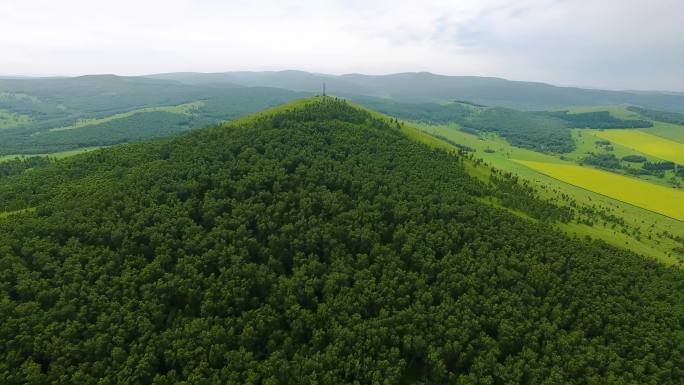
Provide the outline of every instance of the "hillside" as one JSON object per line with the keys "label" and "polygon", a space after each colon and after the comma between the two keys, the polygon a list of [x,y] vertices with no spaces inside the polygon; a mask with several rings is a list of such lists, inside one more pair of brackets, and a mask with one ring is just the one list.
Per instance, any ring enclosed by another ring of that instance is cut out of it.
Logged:
{"label": "hillside", "polygon": [[470,76],[445,76],[425,72],[384,75],[347,74],[339,76],[316,74],[299,71],[283,71],[271,72],[188,73],[151,74],[150,78],[182,81],[191,84],[199,84],[217,82],[225,82],[247,86],[258,86],[282,88],[299,91],[320,92],[323,82],[327,83],[329,94],[342,96],[361,95],[389,98],[396,101],[412,103],[433,102],[439,103],[461,100],[487,105],[529,110],[564,108],[572,106],[607,105],[627,104],[660,110],[684,111],[684,95],[673,93],[614,91],[552,86],[548,84],[532,82],[512,81],[499,78]]}
{"label": "hillside", "polygon": [[[510,178],[493,185],[471,178],[464,168],[464,155],[431,148],[408,138],[400,122],[380,118],[334,98],[316,98],[299,101],[252,117],[167,140],[114,147],[62,160],[0,180],[0,382],[4,384],[45,383],[128,383],[149,384],[200,383],[335,384],[376,383],[681,384],[684,379],[684,276],[681,270],[666,267],[605,243],[569,237],[550,229],[548,222],[563,221],[563,211],[528,194]],[[511,204],[515,209],[496,208],[495,202]],[[512,214],[519,206],[528,210],[521,215]]]}

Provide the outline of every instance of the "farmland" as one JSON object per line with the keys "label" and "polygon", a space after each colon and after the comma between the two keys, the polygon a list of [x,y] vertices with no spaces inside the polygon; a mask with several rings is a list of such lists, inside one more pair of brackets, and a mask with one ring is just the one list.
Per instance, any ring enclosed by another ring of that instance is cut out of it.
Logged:
{"label": "farmland", "polygon": [[[511,172],[528,182],[538,191],[541,197],[563,204],[569,204],[563,197],[569,197],[577,206],[596,207],[624,219],[626,227],[622,230],[611,229],[612,226],[604,227],[577,222],[557,225],[561,230],[580,236],[589,236],[600,239],[617,246],[627,247],[644,255],[652,257],[666,264],[679,264],[679,258],[672,254],[673,249],[679,247],[678,243],[661,234],[670,233],[684,238],[684,227],[681,220],[661,215],[657,212],[630,204],[547,175],[525,165],[518,160],[571,166],[573,163],[558,157],[512,146],[503,139],[494,134],[473,135],[463,131],[455,124],[445,125],[412,124],[425,134],[441,136],[455,142],[472,148],[474,158],[483,160],[485,164],[470,170],[484,181],[489,179],[489,167]],[[586,142],[586,149],[593,145],[593,136],[587,135],[584,131],[595,131],[582,129],[575,132],[575,137],[581,134]],[[626,148],[616,145],[614,150],[620,154],[635,153]],[[571,159],[582,154],[569,154]],[[660,187],[647,182],[642,182],[649,186]],[[636,238],[639,233],[650,235]],[[670,188],[662,187],[667,190],[678,191]],[[581,144],[577,149],[585,149]],[[606,172],[605,174],[620,176]],[[653,160],[658,158],[647,157]]]}
{"label": "farmland", "polygon": [[684,206],[675,203],[684,201],[684,192],[666,187],[659,186],[639,180],[591,168],[568,164],[559,164],[520,160],[516,161],[544,174],[568,183],[606,196],[674,218],[684,221]]}
{"label": "farmland", "polygon": [[599,137],[646,154],[662,159],[675,162],[680,164],[684,164],[684,144],[680,143],[641,131],[624,129],[626,130],[608,130],[597,132],[595,135]]}

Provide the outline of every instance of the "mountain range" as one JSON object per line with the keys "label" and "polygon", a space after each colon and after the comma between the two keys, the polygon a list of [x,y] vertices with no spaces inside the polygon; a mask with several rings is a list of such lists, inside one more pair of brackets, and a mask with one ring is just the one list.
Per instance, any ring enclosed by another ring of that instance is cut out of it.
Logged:
{"label": "mountain range", "polygon": [[392,99],[396,101],[409,103],[428,102],[446,103],[456,100],[463,100],[491,106],[498,106],[529,110],[560,108],[575,106],[628,104],[657,109],[676,111],[684,111],[684,94],[668,92],[619,91],[591,89],[572,87],[562,87],[536,82],[514,81],[493,77],[439,75],[427,72],[413,72],[384,75],[373,75],[355,74],[335,75],[319,74],[300,71],[282,71],[205,73],[185,72],[149,75],[145,77],[163,80],[172,80],[191,85],[215,84],[224,86],[269,87],[308,92],[321,92],[324,82],[329,93],[342,96],[349,95],[362,95]]}

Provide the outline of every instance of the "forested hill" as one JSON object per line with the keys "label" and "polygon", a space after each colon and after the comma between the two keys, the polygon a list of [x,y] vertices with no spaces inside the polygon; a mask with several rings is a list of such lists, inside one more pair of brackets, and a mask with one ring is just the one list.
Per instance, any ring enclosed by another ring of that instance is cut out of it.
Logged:
{"label": "forested hill", "polygon": [[371,114],[332,98],[316,98],[218,127],[199,130],[174,139],[111,148],[66,159],[0,180],[0,211],[16,210],[0,217],[0,384],[180,384],[372,384],[682,384],[684,377],[684,275],[629,252],[585,239],[570,239],[544,223],[521,218],[486,204],[495,190],[467,175],[460,156],[414,142],[402,133],[400,123],[376,119]]}

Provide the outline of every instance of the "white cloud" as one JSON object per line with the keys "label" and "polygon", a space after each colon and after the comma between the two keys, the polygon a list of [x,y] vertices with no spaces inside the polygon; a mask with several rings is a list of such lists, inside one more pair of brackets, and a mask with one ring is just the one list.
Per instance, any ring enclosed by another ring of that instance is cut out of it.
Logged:
{"label": "white cloud", "polygon": [[260,69],[297,69],[333,73],[357,72],[378,73],[425,70],[449,74],[485,75],[561,83],[627,88],[684,89],[684,32],[680,19],[684,6],[680,0],[602,0],[532,0],[436,1],[378,0],[301,1],[275,0],[237,1],[201,0],[59,0],[0,0],[0,73],[27,74],[68,74],[101,73],[136,74],[173,71],[218,71]]}

